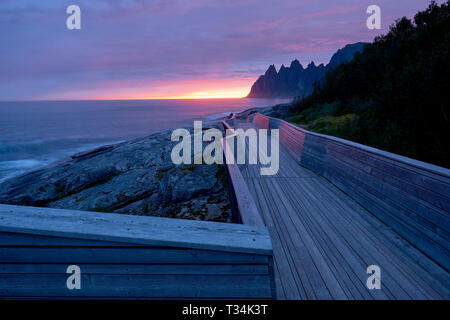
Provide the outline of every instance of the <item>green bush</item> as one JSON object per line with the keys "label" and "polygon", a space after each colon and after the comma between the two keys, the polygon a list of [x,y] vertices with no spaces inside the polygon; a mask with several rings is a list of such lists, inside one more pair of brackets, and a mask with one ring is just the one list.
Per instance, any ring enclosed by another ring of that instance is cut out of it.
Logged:
{"label": "green bush", "polygon": [[296,100],[294,111],[287,120],[319,132],[324,132],[382,149],[446,167],[450,165],[450,148],[448,136],[449,129],[450,73],[450,1],[439,6],[433,1],[426,10],[416,14],[413,21],[404,17],[391,26],[390,31],[385,35],[378,37],[350,62],[341,65],[327,74],[322,84],[316,84],[314,92],[309,96],[303,99]]}

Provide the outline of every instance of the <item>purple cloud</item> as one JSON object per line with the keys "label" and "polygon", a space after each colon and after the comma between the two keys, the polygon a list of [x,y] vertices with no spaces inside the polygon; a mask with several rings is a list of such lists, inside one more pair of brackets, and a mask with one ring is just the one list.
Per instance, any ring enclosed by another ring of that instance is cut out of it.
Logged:
{"label": "purple cloud", "polygon": [[[289,64],[295,57],[305,64],[313,60],[317,63],[327,63],[333,52],[348,43],[360,41],[370,41],[380,33],[384,33],[395,19],[404,16],[412,17],[414,13],[428,6],[429,0],[413,0],[405,1],[391,0],[377,1],[343,0],[338,2],[330,0],[116,0],[48,0],[44,1],[26,0],[1,0],[0,9],[0,100],[51,99],[77,99],[98,97],[115,96],[138,95],[136,89],[150,97],[153,90],[175,96],[184,91],[183,86],[189,87],[195,83],[202,87],[202,79],[220,86],[234,88],[238,85],[250,87],[253,80],[271,64]],[[70,31],[65,28],[66,6],[77,3],[82,9],[82,30]],[[382,10],[383,29],[379,31],[368,30],[365,25],[367,15],[365,11],[370,4],[379,4]]]}

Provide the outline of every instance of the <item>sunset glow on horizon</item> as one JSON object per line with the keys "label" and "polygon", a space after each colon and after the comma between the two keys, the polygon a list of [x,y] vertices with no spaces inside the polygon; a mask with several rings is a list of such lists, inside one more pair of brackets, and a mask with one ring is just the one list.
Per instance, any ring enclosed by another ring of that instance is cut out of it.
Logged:
{"label": "sunset glow on horizon", "polygon": [[370,42],[377,36],[386,32],[392,23],[403,16],[411,17],[418,11],[427,7],[430,0],[408,0],[408,4],[400,5],[394,0],[383,0],[382,30],[368,30],[365,22],[367,17],[367,3],[356,0],[343,0],[338,3],[330,0],[234,1],[213,0],[115,1],[106,0],[80,1],[81,30],[68,30],[66,26],[68,1],[52,0],[37,2],[33,0],[3,0],[0,5],[0,35],[1,43],[0,62],[0,101],[21,100],[87,100],[162,99],[214,99],[241,98],[247,96],[255,80],[273,63],[278,70],[283,63],[286,67],[296,58],[305,67],[311,62],[327,64],[334,52],[348,44],[358,42]]}
{"label": "sunset glow on horizon", "polygon": [[[164,100],[187,99],[230,99],[245,98],[249,93],[252,84],[257,78],[235,78],[225,79],[215,79],[174,81],[142,82],[130,80],[125,82],[121,81],[110,83],[106,86],[97,87],[93,90],[76,91],[74,96],[68,95],[62,97],[68,100],[73,99],[77,96],[82,96],[89,100]],[[40,96],[38,100],[54,100],[61,97],[61,93],[57,96],[48,95],[46,96]]]}
{"label": "sunset glow on horizon", "polygon": [[[160,97],[156,96],[146,97],[137,96],[117,97],[101,97],[97,98],[81,99],[84,100],[109,100],[113,101],[118,100],[196,100],[219,99],[242,99],[247,97],[248,92],[244,95],[237,95],[233,92],[220,94],[206,93],[202,93],[193,93],[192,95],[180,96],[166,96]],[[47,100],[52,100],[51,98]]]}
{"label": "sunset glow on horizon", "polygon": [[188,99],[231,99],[244,98],[248,95],[249,91],[247,88],[237,91],[214,90],[208,91],[200,91],[189,93],[191,94],[176,96],[178,95],[172,96],[165,96],[159,97],[155,96],[151,96],[143,99],[152,100],[165,100]]}
{"label": "sunset glow on horizon", "polygon": [[226,99],[245,98],[248,94],[249,92],[247,88],[240,91],[229,91],[229,92],[221,90],[213,91],[206,91],[194,92],[189,95],[183,96],[162,97],[150,98],[148,99]]}
{"label": "sunset glow on horizon", "polygon": [[[150,96],[143,95],[138,95],[138,99],[155,100],[164,100],[187,99],[228,99],[245,98],[249,93],[248,87],[243,88],[238,88],[229,90],[217,89],[213,89],[198,91],[194,91],[189,93],[182,93],[181,95],[159,96],[150,95]],[[136,99],[136,96],[132,96],[128,99]],[[203,88],[199,87],[200,90]]]}

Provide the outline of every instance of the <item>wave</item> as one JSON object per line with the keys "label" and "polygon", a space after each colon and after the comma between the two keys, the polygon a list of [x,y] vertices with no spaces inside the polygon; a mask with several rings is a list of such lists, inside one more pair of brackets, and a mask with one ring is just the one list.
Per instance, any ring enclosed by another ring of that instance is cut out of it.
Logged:
{"label": "wave", "polygon": [[25,142],[19,144],[9,143],[0,143],[0,183],[11,178],[33,171],[80,152],[94,149],[103,145],[122,142],[124,140],[106,140],[108,141],[86,143],[82,144],[71,145],[66,142],[61,144],[53,145],[50,143],[43,143],[36,147],[35,141]]}
{"label": "wave", "polygon": [[57,158],[48,158],[46,159],[20,159],[16,160],[4,161],[0,162],[0,183],[11,178],[18,176],[27,172],[35,170],[45,166],[57,160]]}

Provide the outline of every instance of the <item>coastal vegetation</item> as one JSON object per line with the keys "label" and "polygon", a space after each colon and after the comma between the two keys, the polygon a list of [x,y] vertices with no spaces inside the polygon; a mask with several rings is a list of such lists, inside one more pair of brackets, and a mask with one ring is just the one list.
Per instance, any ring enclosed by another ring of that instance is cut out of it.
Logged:
{"label": "coastal vegetation", "polygon": [[315,84],[314,92],[308,97],[295,100],[293,110],[284,116],[285,119],[309,130],[343,138],[409,157],[450,168],[450,149],[448,137],[449,128],[450,74],[450,0],[439,6],[433,1],[427,9],[416,14],[413,21],[404,17],[391,26],[387,34],[377,37],[374,42],[365,46],[363,52],[356,54],[353,60],[343,64],[327,73],[323,81]]}

